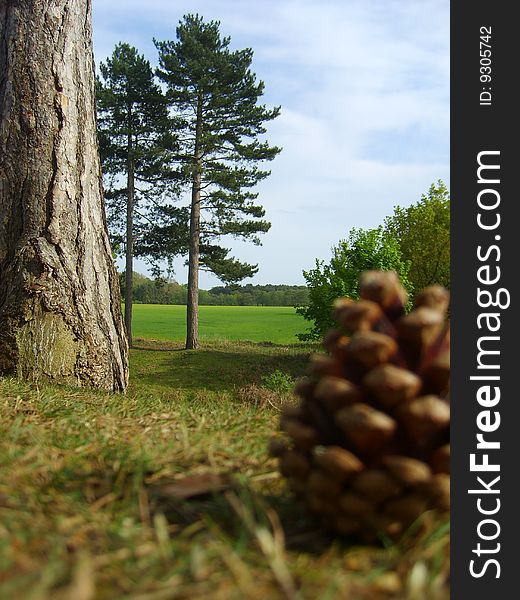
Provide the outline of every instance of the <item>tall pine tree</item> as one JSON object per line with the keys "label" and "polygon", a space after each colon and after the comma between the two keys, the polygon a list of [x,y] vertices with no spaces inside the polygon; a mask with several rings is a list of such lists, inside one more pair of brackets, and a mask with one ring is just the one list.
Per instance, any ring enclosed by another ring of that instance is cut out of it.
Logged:
{"label": "tall pine tree", "polygon": [[[266,211],[254,201],[258,195],[251,189],[271,173],[256,166],[258,162],[272,160],[281,150],[259,139],[266,131],[264,123],[278,116],[280,107],[269,109],[257,102],[264,92],[264,85],[250,70],[253,54],[250,48],[233,52],[229,49],[230,37],[221,37],[217,21],[205,22],[199,15],[185,15],[177,28],[175,41],[155,42],[159,52],[159,76],[168,88],[167,97],[175,115],[179,147],[176,155],[179,175],[190,195],[189,232],[186,240],[188,259],[187,348],[196,348],[198,344],[198,284],[200,267],[210,270],[226,282],[236,282],[255,273],[258,266],[244,263],[228,256],[229,250],[218,244],[219,237],[227,235],[248,239],[259,244],[258,233],[269,231],[270,223],[262,219]],[[157,220],[168,221],[171,215],[175,223],[180,209],[165,207],[158,211]],[[151,233],[151,238],[162,237],[160,228]],[[166,223],[161,231],[168,232],[170,228]]]}
{"label": "tall pine tree", "polygon": [[132,47],[124,42],[116,45],[112,56],[100,65],[101,77],[97,82],[98,132],[103,171],[105,176],[107,209],[110,228],[117,246],[123,242],[126,259],[125,282],[125,322],[130,346],[132,342],[132,291],[133,261],[140,228],[146,220],[147,207],[163,194],[167,185],[172,182],[172,174],[168,166],[170,159],[168,154],[175,146],[173,130],[166,99],[155,79],[150,63]]}

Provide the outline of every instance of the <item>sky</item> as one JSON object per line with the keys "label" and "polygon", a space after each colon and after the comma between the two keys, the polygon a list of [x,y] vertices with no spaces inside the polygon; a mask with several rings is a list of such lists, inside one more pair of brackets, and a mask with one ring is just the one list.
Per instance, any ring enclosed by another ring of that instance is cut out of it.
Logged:
{"label": "sky", "polygon": [[[243,283],[264,284],[271,283],[304,284],[302,271],[313,267],[317,258],[329,261],[332,247],[347,237],[351,227],[376,228],[396,205],[407,206],[418,201],[439,178],[449,186],[449,0],[311,0],[93,0],[94,54],[97,63],[106,59],[120,40],[135,46],[155,66],[158,55],[152,40],[174,40],[176,26],[185,13],[198,13],[206,20],[219,20],[221,33],[231,37],[231,50],[251,47],[254,51],[252,70],[266,83],[262,102],[269,106],[281,106],[281,116],[267,124],[269,142],[284,149],[268,166],[272,175],[258,186],[259,201],[266,209],[266,218],[273,224],[269,232],[262,236],[262,247],[234,239],[223,240],[237,258],[259,265],[259,273]],[[175,262],[175,280],[185,284],[188,275],[182,259]],[[220,283],[212,274],[201,273],[200,287],[206,289]],[[137,260],[135,270],[146,274],[147,264]]]}

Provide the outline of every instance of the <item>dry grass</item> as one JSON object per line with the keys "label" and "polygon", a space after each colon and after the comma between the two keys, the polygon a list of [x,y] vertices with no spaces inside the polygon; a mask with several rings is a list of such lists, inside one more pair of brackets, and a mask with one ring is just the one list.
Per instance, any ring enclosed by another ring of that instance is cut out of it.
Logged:
{"label": "dry grass", "polygon": [[[287,494],[265,449],[268,437],[277,428],[278,412],[273,392],[261,389],[261,375],[276,366],[295,376],[304,368],[306,348],[291,349],[243,345],[213,345],[199,355],[166,347],[135,350],[132,355],[133,377],[128,396],[112,396],[85,390],[33,386],[3,379],[0,385],[0,598],[78,600],[129,598],[135,600],[155,600],[179,598],[252,599],[409,599],[448,598],[449,534],[447,523],[434,522],[428,514],[400,544],[382,548],[357,547],[326,536]],[[167,487],[187,473],[233,473],[233,484],[226,490],[210,495],[180,501],[167,493]],[[229,374],[229,354],[233,354],[239,378],[226,388],[221,385],[208,386],[207,362],[212,355],[212,369],[222,367],[225,381]],[[188,364],[197,376],[182,384],[182,366]]]}

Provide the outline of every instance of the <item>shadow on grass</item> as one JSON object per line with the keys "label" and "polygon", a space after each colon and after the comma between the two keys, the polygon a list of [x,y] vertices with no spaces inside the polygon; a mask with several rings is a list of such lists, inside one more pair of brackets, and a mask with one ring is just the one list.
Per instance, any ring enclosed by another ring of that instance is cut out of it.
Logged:
{"label": "shadow on grass", "polygon": [[[282,529],[287,550],[306,553],[318,556],[330,549],[331,545],[338,542],[338,538],[324,531],[317,520],[310,516],[303,506],[288,495],[263,494],[244,488],[237,487],[233,491],[180,501],[173,501],[157,497],[153,503],[153,510],[159,510],[165,515],[169,522],[178,525],[182,529],[187,529],[197,523],[204,523],[205,528],[220,530],[234,546],[242,547],[245,543],[254,541],[254,533],[246,522],[253,524],[253,529],[258,527],[272,530],[273,526],[267,513],[275,514]],[[233,494],[242,514],[238,514],[229,500],[229,494]],[[342,542],[351,543],[349,539],[343,538]]]}
{"label": "shadow on grass", "polygon": [[390,561],[396,552],[401,553],[403,548],[414,549],[417,545],[417,553],[421,553],[420,546],[426,547],[430,542],[434,549],[436,540],[442,538],[449,541],[449,520],[445,517],[440,517],[432,512],[426,513],[409,527],[400,540],[392,541],[386,536],[367,544],[361,542],[358,537],[335,534],[325,529],[322,523],[308,512],[301,502],[286,493],[265,493],[254,491],[246,486],[237,485],[230,491],[174,502],[156,497],[152,500],[152,511],[160,510],[171,523],[175,523],[183,530],[190,530],[197,522],[202,526],[193,528],[195,531],[217,529],[225,534],[229,542],[235,547],[244,547],[244,544],[255,542],[255,533],[261,530],[274,531],[278,526],[283,533],[284,547],[288,551],[320,557],[335,547],[341,552],[353,547],[366,547],[367,551],[379,553],[387,552],[387,557]]}
{"label": "shadow on grass", "polygon": [[137,344],[132,351],[132,378],[137,385],[170,387],[188,389],[203,389],[215,391],[223,391],[251,384],[259,384],[263,376],[268,375],[278,369],[289,374],[294,378],[304,375],[308,361],[308,357],[311,350],[308,346],[270,346],[255,344],[238,344],[216,345],[195,350],[186,350],[171,344],[162,346]]}

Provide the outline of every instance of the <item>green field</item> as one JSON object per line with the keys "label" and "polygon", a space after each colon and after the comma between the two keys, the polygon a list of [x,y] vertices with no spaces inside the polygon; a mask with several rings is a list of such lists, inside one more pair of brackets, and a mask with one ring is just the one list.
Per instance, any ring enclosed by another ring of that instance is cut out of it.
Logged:
{"label": "green field", "polygon": [[[241,306],[200,306],[199,315],[200,340],[215,340],[219,339],[264,342],[271,342],[277,344],[297,343],[296,334],[306,330],[306,323],[302,317],[296,314],[295,308],[288,307]],[[134,304],[133,309],[133,338],[152,339],[170,341],[180,341],[186,338],[186,307],[178,305],[160,305]]]}

